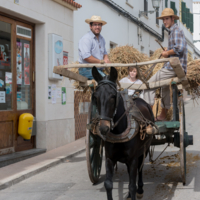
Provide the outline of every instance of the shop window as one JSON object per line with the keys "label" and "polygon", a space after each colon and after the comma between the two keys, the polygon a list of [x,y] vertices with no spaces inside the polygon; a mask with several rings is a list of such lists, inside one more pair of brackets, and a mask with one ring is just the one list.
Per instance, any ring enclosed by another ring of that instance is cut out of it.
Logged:
{"label": "shop window", "polygon": [[0,110],[10,110],[13,108],[12,105],[12,86],[13,84],[12,79],[13,67],[12,69],[11,48],[11,24],[4,22],[0,21]]}

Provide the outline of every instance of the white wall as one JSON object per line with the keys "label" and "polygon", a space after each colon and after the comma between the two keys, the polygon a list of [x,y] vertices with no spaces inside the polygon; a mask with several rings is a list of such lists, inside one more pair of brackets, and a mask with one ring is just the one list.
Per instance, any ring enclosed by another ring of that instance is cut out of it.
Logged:
{"label": "white wall", "polygon": [[[85,23],[85,19],[89,18],[93,15],[101,16],[103,20],[107,21],[107,25],[103,26],[101,34],[102,34],[106,41],[106,48],[109,52],[110,42],[113,42],[117,44],[122,46],[127,44],[132,45],[140,51],[142,45],[144,47],[144,51],[148,56],[150,50],[154,51],[160,47],[155,41],[156,38],[148,33],[146,30],[141,29],[142,35],[142,41],[138,41],[138,29],[137,25],[129,20],[123,16],[119,15],[119,13],[107,5],[97,0],[89,0],[85,1],[79,0],[75,1],[83,5],[82,9],[74,13],[74,49],[74,61],[78,61],[78,44],[79,40],[83,35],[89,31],[89,25]],[[140,1],[128,0],[133,7],[132,9],[128,4],[127,6],[126,0],[115,0],[114,2],[120,6],[128,12],[134,16],[138,18],[139,12],[144,10],[144,1]],[[148,14],[148,17],[141,17],[140,20],[145,23],[152,28],[161,35],[162,34],[161,29],[163,21],[159,20],[159,27],[156,23],[156,14],[154,13],[152,14]],[[188,30],[182,23],[178,21],[178,23],[183,30],[187,39],[192,43],[193,36]],[[161,44],[167,48],[168,42],[168,35],[165,31],[165,41]],[[159,12],[161,16],[162,11],[165,7],[165,1],[163,0],[161,3]],[[176,7],[179,13],[180,0],[174,0],[176,3]],[[192,9],[192,0],[186,0],[187,5]],[[151,1],[149,1],[148,10],[153,10]],[[193,45],[188,45],[188,49],[193,52]],[[168,7],[170,7],[170,1],[168,1]]]}
{"label": "white wall", "polygon": [[[36,143],[38,148],[45,148],[48,150],[64,145],[75,140],[74,125],[74,90],[71,82],[66,77],[61,81],[50,81],[48,78],[48,33],[54,33],[63,37],[64,46],[63,50],[69,52],[69,62],[73,61],[74,57],[73,40],[73,11],[51,0],[20,0],[18,5],[14,3],[14,0],[0,0],[0,10],[9,14],[31,22],[35,24],[35,48],[36,56],[35,60],[36,74],[36,109],[37,131],[37,139]],[[52,84],[56,84],[59,87],[66,87],[67,97],[67,101],[66,105],[61,105],[61,99],[57,99],[57,104],[52,104],[48,97],[48,85]]]}
{"label": "white wall", "polygon": [[[196,40],[200,40],[200,6],[200,1],[198,2],[194,2],[193,5],[193,12],[195,13],[199,13],[199,14],[194,14],[194,30],[193,39]],[[200,51],[200,42],[196,42],[198,43],[194,43],[194,44]]]}

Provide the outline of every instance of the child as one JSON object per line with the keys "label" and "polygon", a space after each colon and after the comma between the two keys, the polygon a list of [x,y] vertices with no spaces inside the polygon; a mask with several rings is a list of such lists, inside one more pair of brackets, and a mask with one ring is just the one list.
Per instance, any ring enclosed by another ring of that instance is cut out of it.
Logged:
{"label": "child", "polygon": [[[137,84],[142,84],[144,83],[140,80],[138,78],[137,68],[135,67],[128,67],[128,75],[129,73],[128,77],[126,77],[120,80],[119,82],[122,83],[127,83],[134,84],[132,83]],[[134,94],[135,90],[128,89],[128,95],[130,95],[130,96]],[[143,94],[142,95],[141,93],[140,98],[143,98]]]}

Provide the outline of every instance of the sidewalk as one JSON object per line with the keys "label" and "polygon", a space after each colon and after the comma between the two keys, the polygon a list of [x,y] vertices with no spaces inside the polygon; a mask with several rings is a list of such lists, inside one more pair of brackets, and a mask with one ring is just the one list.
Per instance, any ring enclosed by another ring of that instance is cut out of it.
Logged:
{"label": "sidewalk", "polygon": [[71,143],[53,150],[49,151],[45,153],[13,164],[0,168],[0,190],[4,189],[20,182],[30,177],[46,170],[51,167],[63,162],[64,161],[85,151],[85,137]]}

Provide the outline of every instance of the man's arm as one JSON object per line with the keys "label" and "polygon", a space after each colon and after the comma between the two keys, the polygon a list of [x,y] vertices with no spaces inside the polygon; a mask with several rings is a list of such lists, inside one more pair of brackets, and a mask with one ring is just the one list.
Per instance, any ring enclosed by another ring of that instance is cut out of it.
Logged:
{"label": "man's arm", "polygon": [[178,56],[182,54],[184,50],[185,46],[185,38],[183,34],[183,33],[178,30],[175,30],[173,34],[173,42],[174,44],[173,49],[166,51],[165,50],[162,54],[162,56],[166,58],[171,55],[178,55]]}
{"label": "man's arm", "polygon": [[100,63],[102,62],[98,59],[92,56],[89,57],[84,59],[86,62],[91,63]]}
{"label": "man's arm", "polygon": [[175,55],[176,54],[173,49],[169,50],[168,51],[166,50],[162,52],[162,56],[165,58],[167,58],[171,55]]}

